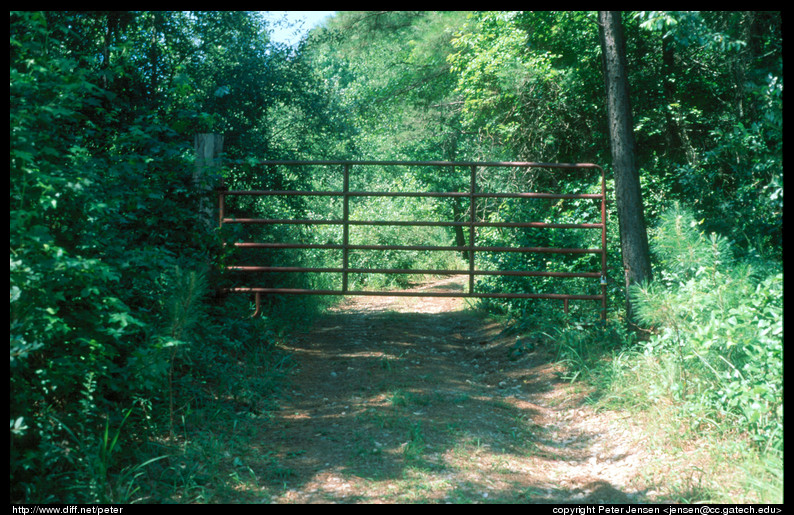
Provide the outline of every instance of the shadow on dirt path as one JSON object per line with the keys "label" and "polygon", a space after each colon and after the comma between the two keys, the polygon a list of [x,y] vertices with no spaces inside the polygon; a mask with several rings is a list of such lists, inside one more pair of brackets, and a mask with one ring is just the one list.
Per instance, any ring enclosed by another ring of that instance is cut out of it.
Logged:
{"label": "shadow on dirt path", "polygon": [[[287,348],[297,365],[280,400],[279,407],[257,437],[259,443],[248,459],[271,503],[415,503],[419,502],[576,503],[649,502],[649,486],[641,483],[638,433],[613,414],[596,413],[583,403],[586,393],[579,387],[560,380],[553,358],[541,345],[523,344],[524,354],[515,354],[515,336],[505,336],[500,326],[459,299],[399,297],[351,298],[318,321],[309,331],[292,339]],[[432,287],[458,287],[455,283],[437,283]]]}

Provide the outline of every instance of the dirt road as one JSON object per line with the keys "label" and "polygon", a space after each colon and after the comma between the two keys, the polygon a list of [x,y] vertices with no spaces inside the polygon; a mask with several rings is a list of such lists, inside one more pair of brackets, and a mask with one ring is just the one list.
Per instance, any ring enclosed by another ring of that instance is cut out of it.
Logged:
{"label": "dirt road", "polygon": [[[493,503],[620,503],[653,502],[655,493],[641,469],[645,454],[641,433],[631,426],[631,421],[612,412],[597,413],[585,403],[585,387],[560,380],[559,369],[543,345],[523,341],[521,355],[514,352],[516,337],[503,335],[502,328],[458,299],[399,297],[356,297],[335,308],[306,333],[294,337],[287,346],[297,365],[290,377],[277,410],[258,438],[268,457],[255,472],[263,479],[264,501],[276,503]],[[461,288],[456,281],[439,281],[424,288]]]}

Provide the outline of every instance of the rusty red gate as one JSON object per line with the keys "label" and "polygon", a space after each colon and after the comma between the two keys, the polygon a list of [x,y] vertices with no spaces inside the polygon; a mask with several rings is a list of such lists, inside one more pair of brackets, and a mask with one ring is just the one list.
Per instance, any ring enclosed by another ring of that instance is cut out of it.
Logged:
{"label": "rusty red gate", "polygon": [[[277,287],[233,287],[222,289],[224,293],[254,294],[256,306],[254,316],[260,314],[261,294],[300,295],[361,295],[533,299],[560,299],[567,314],[570,300],[585,300],[601,302],[601,319],[605,320],[607,306],[606,283],[607,250],[606,231],[606,190],[604,170],[599,165],[580,163],[401,161],[259,161],[256,165],[293,167],[320,166],[338,167],[342,175],[342,189],[323,191],[261,190],[237,190],[219,189],[219,224],[263,224],[336,225],[342,227],[342,243],[246,242],[231,243],[238,248],[301,249],[319,249],[342,250],[340,267],[255,266],[226,266],[229,271],[277,273],[319,273],[342,274],[342,289],[308,289]],[[477,169],[494,167],[559,169],[564,170],[597,171],[601,177],[601,193],[566,194],[544,192],[488,193],[477,190]],[[592,199],[599,201],[600,223],[555,223],[532,221],[508,222],[489,222],[476,216],[477,201],[490,198]],[[352,168],[368,166],[462,168],[469,170],[469,191],[386,191],[354,191],[349,188]],[[352,220],[350,216],[350,199],[360,197],[400,197],[448,198],[459,197],[469,201],[469,219],[437,222],[422,221]],[[228,216],[226,199],[235,196],[263,196],[294,197],[307,196],[340,198],[342,202],[342,218],[332,220],[237,218]],[[477,227],[526,228],[601,229],[601,248],[499,247],[477,245],[476,231]],[[477,252],[499,253],[508,252],[565,254],[600,254],[601,271],[575,272],[509,270],[478,270],[475,258]],[[350,244],[350,226],[374,226],[459,227],[468,228],[468,244],[451,246]],[[424,251],[455,251],[468,254],[468,270],[439,270],[349,267],[349,253],[353,251],[419,250]],[[591,278],[600,282],[600,295],[541,293],[477,292],[475,281],[476,276],[552,277],[557,278],[576,277]],[[395,274],[468,275],[468,291],[456,292],[387,290],[383,291],[353,290],[348,287],[348,274]]]}

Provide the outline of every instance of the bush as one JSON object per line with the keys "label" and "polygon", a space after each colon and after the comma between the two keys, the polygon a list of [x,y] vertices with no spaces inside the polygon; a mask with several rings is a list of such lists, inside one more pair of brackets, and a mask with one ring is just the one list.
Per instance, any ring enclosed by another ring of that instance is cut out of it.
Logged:
{"label": "bush", "polygon": [[653,336],[645,345],[645,352],[662,360],[676,361],[678,372],[671,385],[675,397],[691,406],[698,406],[745,430],[762,446],[782,446],[783,411],[782,406],[782,272],[734,260],[729,242],[716,234],[705,235],[697,229],[699,224],[689,212],[677,206],[662,215],[658,227],[652,236],[652,250],[660,262],[661,278],[655,283],[635,286],[629,291],[641,322],[653,329]]}
{"label": "bush", "polygon": [[185,359],[197,326],[210,324],[202,309],[207,288],[204,273],[214,236],[194,223],[200,204],[200,188],[192,188],[193,165],[187,141],[171,130],[160,114],[101,87],[102,78],[61,45],[74,34],[53,22],[56,13],[12,13],[10,188],[10,475],[12,502],[109,502],[121,499],[109,484],[124,460],[137,464],[149,461],[131,452],[144,437],[139,406],[153,406],[162,423],[172,411],[175,366]]}

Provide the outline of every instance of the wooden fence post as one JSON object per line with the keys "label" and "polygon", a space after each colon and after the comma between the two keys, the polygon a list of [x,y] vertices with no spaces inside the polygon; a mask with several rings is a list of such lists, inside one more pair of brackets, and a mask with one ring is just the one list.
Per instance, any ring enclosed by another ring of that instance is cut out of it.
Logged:
{"label": "wooden fence post", "polygon": [[196,133],[194,146],[196,157],[193,178],[193,184],[202,196],[199,203],[199,217],[201,221],[209,230],[215,225],[214,208],[208,193],[218,186],[222,186],[223,180],[218,171],[220,164],[220,155],[223,150],[223,135],[212,133]]}

